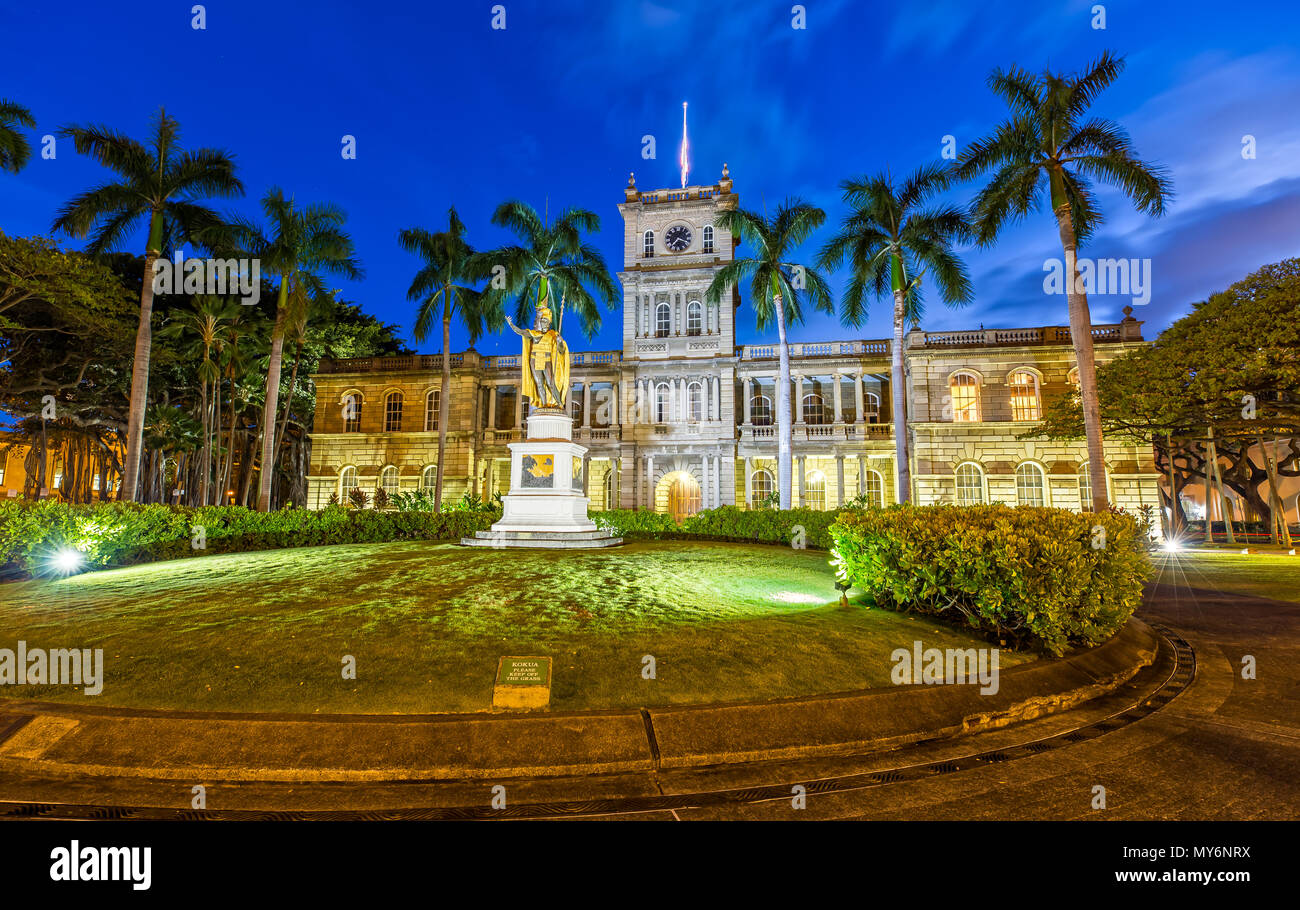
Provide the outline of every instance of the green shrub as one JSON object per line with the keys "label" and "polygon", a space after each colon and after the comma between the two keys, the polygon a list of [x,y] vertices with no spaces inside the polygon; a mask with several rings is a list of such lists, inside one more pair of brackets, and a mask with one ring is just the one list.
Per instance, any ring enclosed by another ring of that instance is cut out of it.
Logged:
{"label": "green shrub", "polygon": [[1138,518],[1124,513],[1084,514],[1057,509],[989,505],[981,506],[907,506],[844,512],[830,529],[837,572],[884,606],[899,606],[928,615],[963,618],[974,629],[1017,646],[1029,644],[1059,655],[1071,644],[1099,644],[1119,630],[1140,603],[1144,581],[1151,575],[1147,537]]}
{"label": "green shrub", "polygon": [[643,510],[610,510],[592,513],[592,519],[601,528],[629,540],[662,539],[700,539],[791,544],[796,536],[796,528],[803,527],[805,546],[816,549],[829,549],[831,542],[828,530],[836,518],[836,513],[809,509],[779,510],[775,509],[745,510],[735,506],[724,506],[719,508],[702,511],[688,517],[680,524],[669,514]]}
{"label": "green shrub", "polygon": [[347,509],[334,504],[318,511],[291,509],[264,513],[237,506],[185,507],[115,503],[72,505],[52,500],[0,503],[0,558],[6,570],[45,574],[51,556],[63,548],[81,551],[87,569],[209,554],[303,546],[401,540],[455,540],[489,528],[497,514],[463,511],[436,513]]}

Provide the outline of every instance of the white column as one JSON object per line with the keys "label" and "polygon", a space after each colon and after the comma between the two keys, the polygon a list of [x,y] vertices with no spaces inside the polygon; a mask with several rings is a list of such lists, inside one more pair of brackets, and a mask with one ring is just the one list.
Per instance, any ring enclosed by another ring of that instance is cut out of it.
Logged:
{"label": "white column", "polygon": [[795,376],[795,423],[803,423],[804,419],[802,398],[803,400],[803,376],[800,374]]}
{"label": "white column", "polygon": [[721,454],[714,456],[713,462],[714,474],[714,481],[712,487],[714,494],[714,507],[717,508],[722,505],[721,488]]}
{"label": "white column", "polygon": [[590,394],[591,390],[591,383],[588,381],[583,383],[583,427],[591,427],[590,412],[591,398]]}
{"label": "white column", "polygon": [[489,400],[487,424],[487,429],[495,430],[496,412],[496,404],[498,388],[496,384],[488,385],[489,395]]}
{"label": "white column", "polygon": [[653,459],[651,454],[646,457],[646,492],[647,490],[646,505],[647,509],[653,510],[655,505],[654,492],[654,482]]}
{"label": "white column", "polygon": [[834,385],[833,399],[834,405],[834,416],[833,423],[837,424],[841,422],[842,404],[842,397],[841,384],[842,378],[841,373],[837,371],[833,375]]}
{"label": "white column", "polygon": [[721,420],[721,377],[715,377],[713,381],[713,411],[712,420]]}
{"label": "white column", "polygon": [[843,506],[844,502],[845,479],[844,466],[844,455],[836,455],[837,471],[837,506]]}
{"label": "white column", "polygon": [[522,428],[522,406],[523,394],[521,385],[514,386],[516,390],[515,401],[515,415],[514,426],[516,430]]}
{"label": "white column", "polygon": [[798,463],[798,502],[800,507],[806,507],[807,500],[806,495],[806,455],[797,455]]}
{"label": "white column", "polygon": [[751,417],[752,379],[746,376],[743,380],[743,394],[744,398],[743,405],[743,425],[750,426],[752,422]]}
{"label": "white column", "polygon": [[701,455],[702,469],[702,479],[701,498],[702,508],[709,508],[711,502],[710,489],[710,468],[708,455]]}
{"label": "white column", "polygon": [[753,471],[752,466],[752,458],[747,456],[744,460],[744,485],[745,507],[749,508],[752,501],[752,475]]}
{"label": "white column", "polygon": [[856,422],[860,425],[864,420],[863,397],[864,399],[861,370],[854,377],[855,412],[856,416]]}
{"label": "white column", "polygon": [[866,457],[860,454],[857,459],[858,463],[858,494],[862,495],[866,493]]}

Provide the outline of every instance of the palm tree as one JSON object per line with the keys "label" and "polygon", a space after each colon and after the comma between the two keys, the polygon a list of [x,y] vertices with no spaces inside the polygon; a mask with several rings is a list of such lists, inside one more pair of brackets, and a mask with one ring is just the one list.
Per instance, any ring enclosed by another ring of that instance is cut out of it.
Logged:
{"label": "palm tree", "polygon": [[779,343],[779,373],[777,385],[778,451],[778,482],[781,509],[791,508],[792,476],[792,417],[790,405],[790,376],[787,328],[802,321],[802,297],[805,292],[816,310],[834,313],[833,297],[824,278],[811,268],[788,260],[791,255],[825,220],[824,211],[798,199],[788,199],[782,203],[770,221],[754,212],[736,209],[721,212],[714,223],[751,246],[755,256],[730,261],[716,273],[706,293],[709,304],[720,305],[724,292],[748,277],[751,303],[755,311],[758,331],[763,331],[774,318],[777,327]]}
{"label": "palm tree", "polygon": [[973,207],[975,237],[981,245],[992,244],[1005,224],[1017,222],[1040,207],[1045,197],[1050,201],[1065,259],[1070,330],[1078,368],[1094,511],[1106,511],[1108,502],[1090,315],[1086,293],[1078,278],[1077,248],[1088,240],[1103,220],[1091,188],[1093,179],[1116,185],[1140,212],[1161,217],[1173,191],[1165,169],[1136,159],[1128,134],[1115,122],[1096,117],[1084,118],[1095,97],[1119,77],[1125,61],[1106,52],[1082,74],[1032,73],[1019,69],[995,70],[988,79],[989,87],[1008,104],[1012,116],[986,138],[974,142],[958,159],[957,174],[967,180],[992,169],[993,175],[977,195]]}
{"label": "palm tree", "polygon": [[212,457],[212,436],[219,433],[221,373],[218,361],[229,325],[240,317],[242,307],[226,299],[204,295],[193,298],[188,309],[182,310],[158,334],[185,342],[185,353],[200,359],[197,375],[200,382],[200,420],[203,435],[200,456],[199,500],[201,505],[211,505]]}
{"label": "palm tree", "polygon": [[36,123],[29,110],[10,100],[0,98],[0,170],[6,170],[16,174],[24,167],[30,158],[31,148],[26,136],[20,131],[18,127],[35,128]]}
{"label": "palm tree", "polygon": [[470,264],[475,252],[464,240],[465,228],[453,206],[449,211],[448,231],[434,233],[421,228],[405,229],[398,235],[402,249],[420,256],[424,264],[414,278],[408,291],[408,299],[419,302],[413,336],[417,342],[425,341],[441,303],[442,339],[442,369],[438,419],[438,445],[433,509],[440,511],[443,493],[446,437],[450,414],[449,402],[451,381],[450,338],[453,316],[458,314],[467,331],[471,345],[477,340],[487,323],[494,329],[499,327],[499,309],[490,315],[484,305],[488,298],[470,285]]}
{"label": "palm tree", "polygon": [[140,319],[135,346],[126,446],[120,500],[129,501],[136,499],[148,389],[155,260],[175,242],[200,242],[205,231],[220,223],[216,213],[198,203],[202,198],[241,196],[245,189],[234,173],[233,155],[221,150],[205,148],[187,152],[179,147],[179,123],[160,110],[154,121],[149,147],[125,135],[98,125],[65,127],[60,133],[72,137],[77,153],[89,155],[122,178],[119,182],[107,183],[79,195],[60,210],[53,227],[79,238],[98,225],[87,251],[97,254],[115,249],[146,216],[149,223],[143,272]]}
{"label": "palm tree", "polygon": [[276,314],[272,335],[262,422],[261,468],[257,509],[269,512],[277,448],[275,428],[286,326],[295,322],[297,311],[307,306],[309,301],[322,299],[329,294],[318,271],[358,280],[363,274],[355,258],[353,242],[343,228],[347,215],[337,206],[325,203],[299,207],[277,187],[271,187],[260,202],[268,225],[266,230],[243,218],[232,219],[229,232],[231,242],[248,255],[260,259],[262,271],[280,278]]}
{"label": "palm tree", "polygon": [[506,297],[516,300],[515,319],[526,325],[536,302],[558,290],[561,299],[555,325],[557,332],[561,331],[566,308],[573,308],[582,324],[583,332],[590,338],[600,329],[601,319],[597,297],[611,309],[620,299],[620,294],[596,245],[583,241],[583,233],[599,231],[599,217],[590,211],[572,208],[564,211],[554,223],[547,222],[529,204],[519,201],[509,201],[498,206],[491,223],[512,230],[524,243],[474,255],[469,267],[471,279],[503,279],[490,281],[484,292],[489,311],[495,312]]}
{"label": "palm tree", "polygon": [[970,239],[971,231],[963,211],[947,204],[921,210],[928,197],[947,187],[951,174],[943,165],[922,166],[897,185],[889,172],[842,181],[845,200],[851,207],[838,232],[824,247],[818,259],[819,268],[834,269],[847,259],[853,272],[841,300],[841,321],[857,327],[865,316],[867,293],[879,298],[888,293],[893,297],[893,342],[891,348],[891,385],[899,502],[911,501],[910,442],[907,426],[904,363],[905,321],[917,325],[921,314],[920,284],[925,270],[931,272],[944,302],[953,307],[970,301],[973,291],[964,263],[952,251],[953,243]]}

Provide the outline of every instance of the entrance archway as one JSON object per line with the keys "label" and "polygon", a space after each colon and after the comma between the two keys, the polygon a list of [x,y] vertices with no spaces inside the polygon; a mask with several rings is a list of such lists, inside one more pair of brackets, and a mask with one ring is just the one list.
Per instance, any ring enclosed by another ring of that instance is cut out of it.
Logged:
{"label": "entrance archway", "polygon": [[661,499],[657,497],[663,504],[663,510],[671,514],[677,522],[699,511],[701,506],[701,487],[692,474],[686,471],[676,471],[664,476],[660,483]]}

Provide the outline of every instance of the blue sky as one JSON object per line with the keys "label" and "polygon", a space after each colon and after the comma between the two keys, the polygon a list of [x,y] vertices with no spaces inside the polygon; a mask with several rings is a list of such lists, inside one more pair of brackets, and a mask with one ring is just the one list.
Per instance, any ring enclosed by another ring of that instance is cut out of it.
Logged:
{"label": "blue sky", "polygon": [[[1092,28],[1094,1],[876,3],[810,0],[804,29],[792,28],[791,2],[505,2],[506,29],[492,29],[492,3],[208,2],[205,30],[194,30],[188,1],[120,6],[96,2],[0,3],[7,53],[0,60],[0,95],[29,106],[39,122],[34,139],[68,123],[102,122],[142,138],[160,104],[180,120],[186,146],[216,145],[233,151],[250,197],[222,206],[253,213],[263,189],[276,183],[303,200],[329,200],[345,208],[367,277],[344,287],[344,296],[409,330],[414,313],[404,294],[418,263],[395,244],[399,228],[444,226],[447,206],[456,205],[479,249],[507,239],[487,222],[497,203],[517,196],[537,206],[590,208],[602,218],[601,246],[613,271],[621,266],[622,225],[616,208],[630,170],[642,189],[674,185],[682,100],[691,102],[692,183],[714,181],[727,161],[743,206],[759,209],[792,195],[826,208],[830,222],[805,249],[811,257],[844,212],[837,184],[845,177],[890,167],[900,173],[939,156],[945,134],[961,144],[988,131],[1005,113],[984,82],[995,65],[1077,70],[1106,48],[1127,56],[1127,71],[1093,109],[1127,127],[1141,156],[1169,167],[1177,194],[1168,214],[1158,221],[1136,214],[1116,192],[1101,192],[1107,221],[1086,254],[1152,259],[1152,300],[1136,312],[1150,336],[1200,299],[1266,263],[1300,253],[1300,16],[1292,3],[1108,2],[1104,30]],[[996,248],[963,251],[976,284],[976,302],[957,312],[931,301],[925,329],[1065,323],[1064,299],[1042,294],[1043,260],[1060,255],[1054,224],[1044,211],[1006,234]],[[52,161],[36,157],[20,175],[0,177],[0,227],[10,234],[46,233],[59,205],[107,175],[62,140]],[[858,330],[815,315],[791,334],[794,340],[888,336],[888,305],[881,301]],[[594,341],[572,340],[578,349],[618,348],[621,316],[613,311]],[[1118,320],[1127,297],[1093,296],[1094,322]],[[512,350],[517,342],[509,334],[479,341],[482,351]],[[758,339],[747,307],[740,316],[740,341]],[[642,160],[642,138],[657,136],[657,160]],[[339,155],[344,134],[356,136],[357,159]],[[1255,136],[1256,158],[1241,157],[1245,135]],[[974,190],[964,186],[951,195],[965,202]]]}

